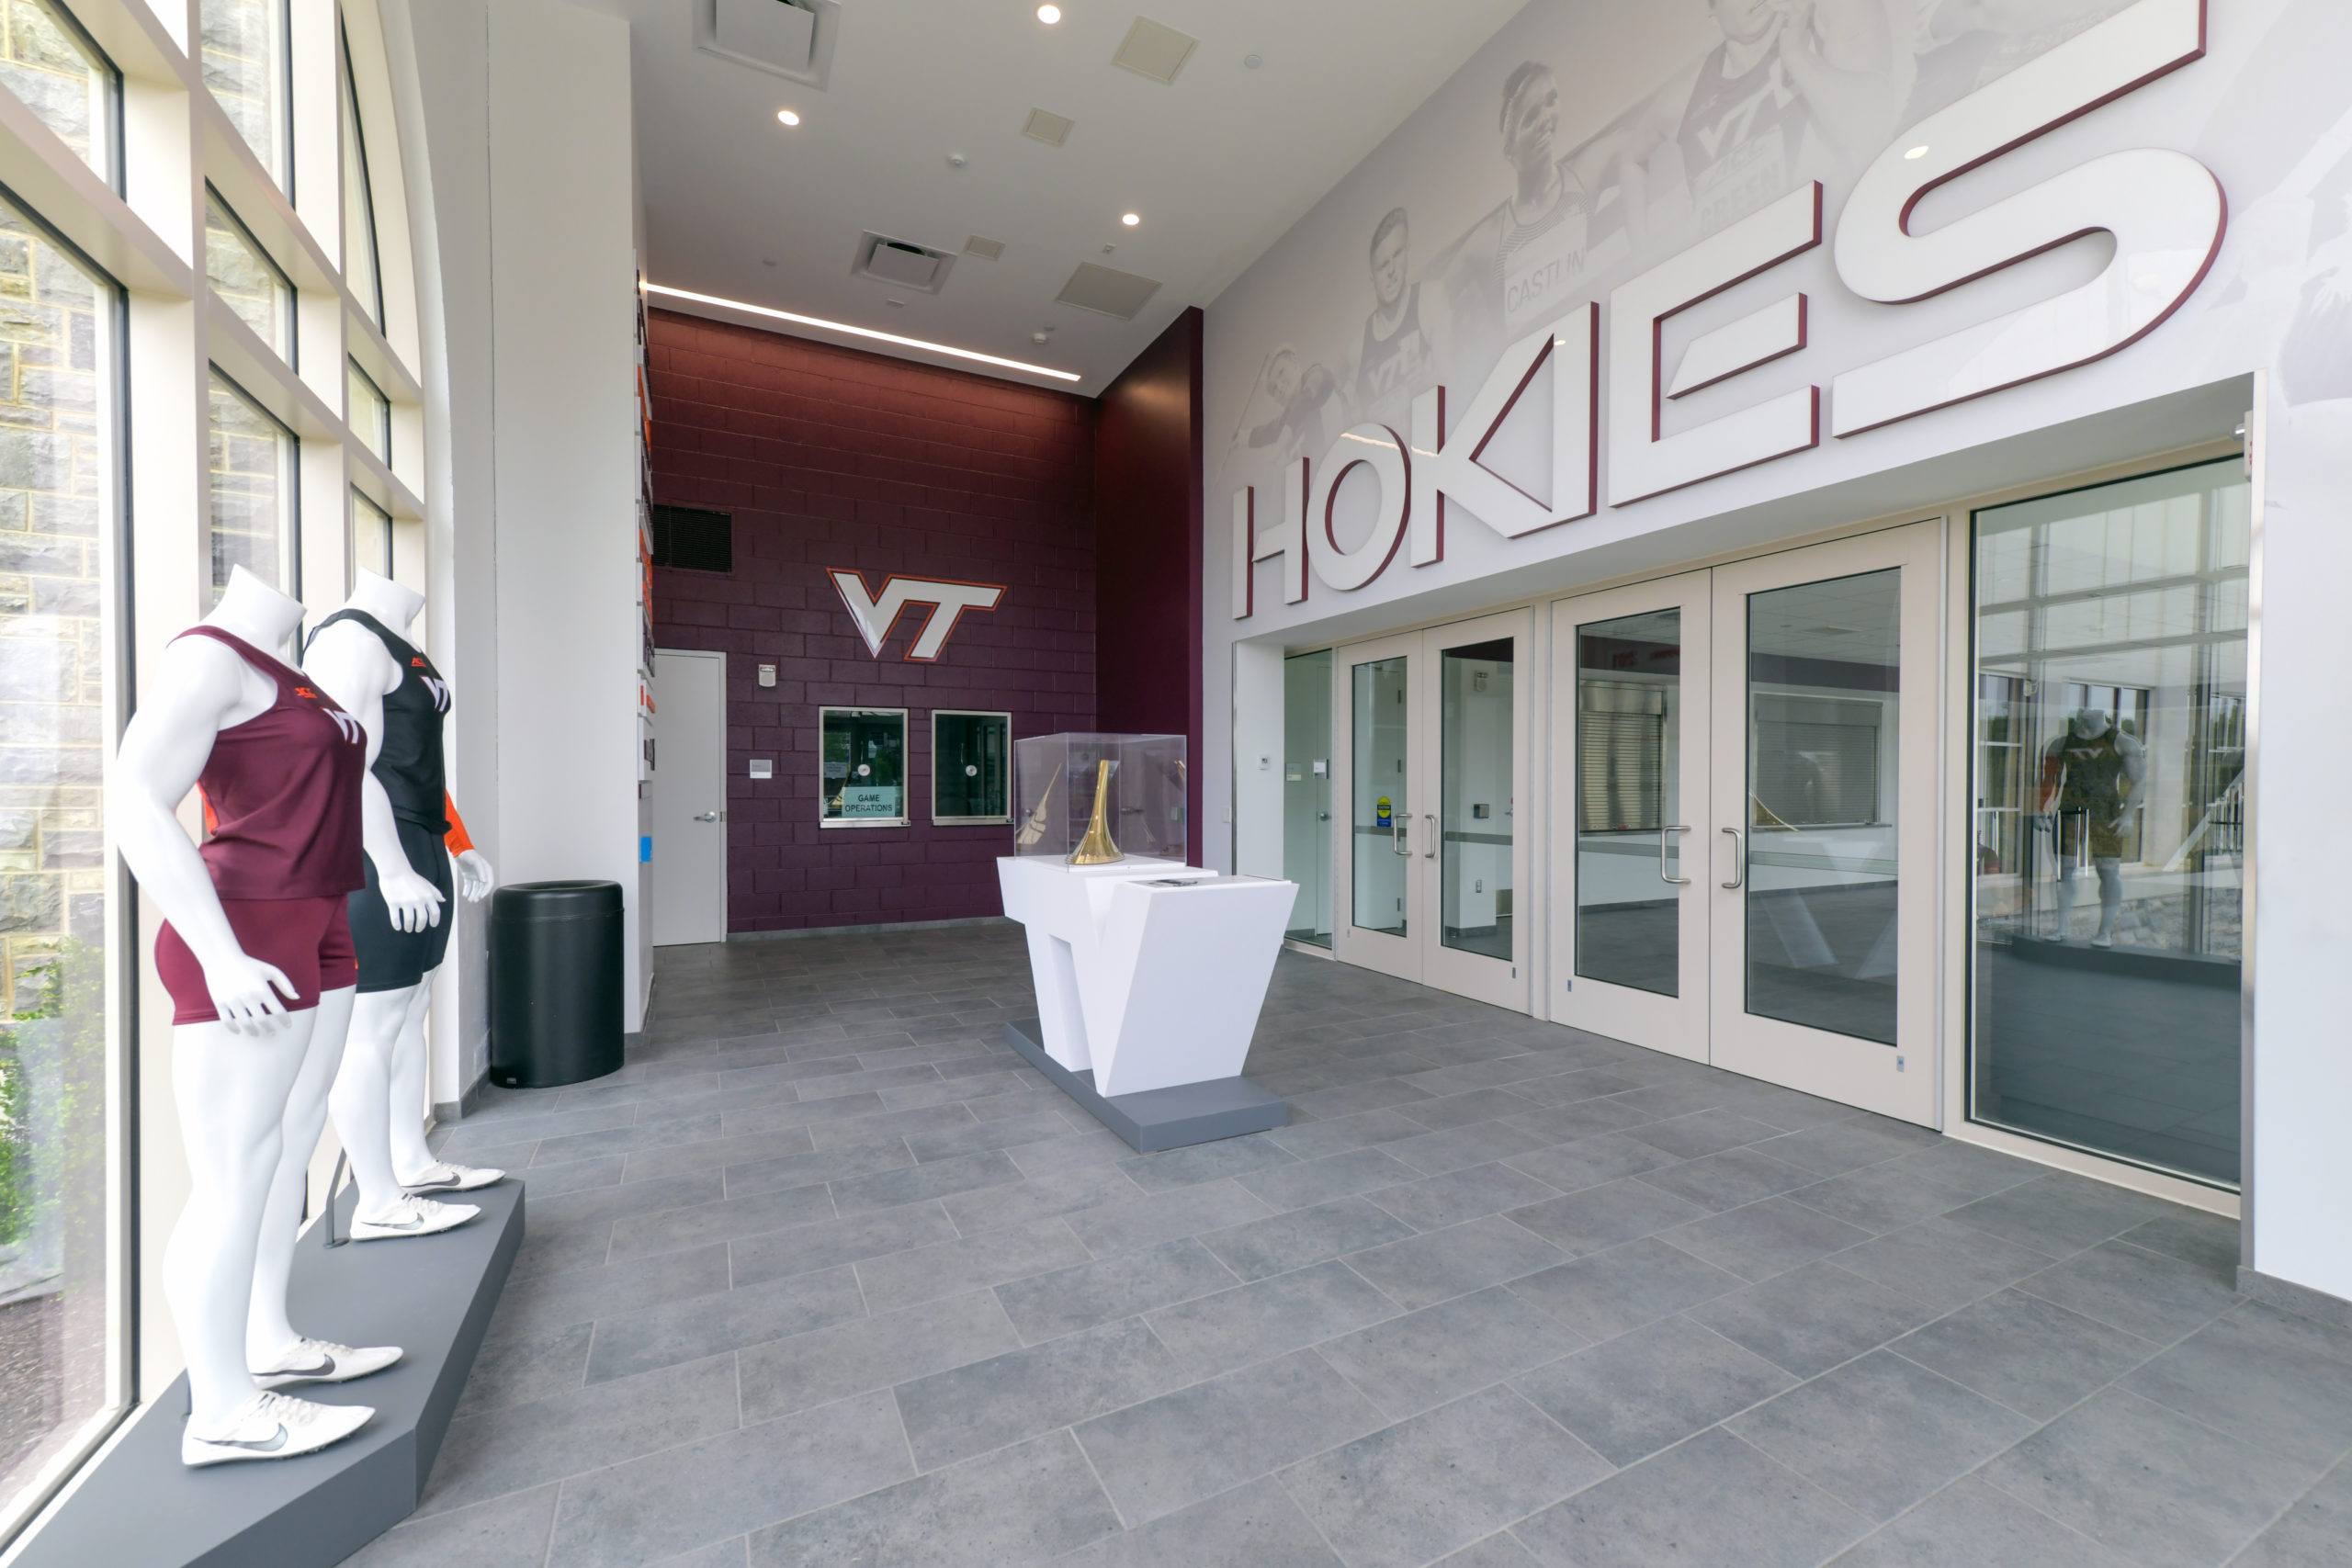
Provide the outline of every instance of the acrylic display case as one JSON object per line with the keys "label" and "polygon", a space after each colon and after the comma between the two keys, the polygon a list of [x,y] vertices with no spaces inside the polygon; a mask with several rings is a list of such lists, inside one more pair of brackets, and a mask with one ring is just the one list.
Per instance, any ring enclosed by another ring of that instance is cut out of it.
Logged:
{"label": "acrylic display case", "polygon": [[1066,733],[1015,740],[1015,856],[1053,857],[1077,866],[1114,864],[1132,860],[1186,863],[1189,852],[1187,740],[1184,736]]}

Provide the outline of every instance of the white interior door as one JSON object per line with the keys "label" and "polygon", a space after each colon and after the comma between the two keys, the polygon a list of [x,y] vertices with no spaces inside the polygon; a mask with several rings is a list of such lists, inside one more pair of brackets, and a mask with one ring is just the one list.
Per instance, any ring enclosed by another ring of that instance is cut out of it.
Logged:
{"label": "white interior door", "polygon": [[1422,638],[1417,633],[1338,649],[1333,671],[1336,730],[1332,821],[1337,905],[1334,914],[1337,957],[1418,983],[1423,978],[1423,840],[1435,822],[1433,804],[1427,826],[1414,813],[1423,799],[1419,789],[1425,721],[1419,681]]}
{"label": "white interior door", "polygon": [[726,714],[725,657],[722,653],[656,649],[656,762],[652,777],[652,924],[656,946],[724,942],[727,932]]}
{"label": "white interior door", "polygon": [[1528,723],[1532,614],[1519,610],[1432,629],[1420,636],[1418,706],[1424,718],[1417,753],[1415,859],[1421,864],[1418,935],[1425,984],[1522,1012],[1529,1000],[1527,925],[1517,896],[1531,891],[1527,835],[1521,829],[1517,806],[1529,798]]}
{"label": "white interior door", "polygon": [[1708,1060],[1708,833],[1712,599],[1710,573],[1701,571],[1557,602],[1553,607],[1552,670],[1550,1016],[1558,1022],[1696,1060]]}
{"label": "white interior door", "polygon": [[1713,570],[1713,812],[1704,856],[1710,918],[1710,1044],[1715,1066],[1926,1125],[1935,1122],[1935,845],[1940,579],[1939,527],[1934,523],[1897,528]]}

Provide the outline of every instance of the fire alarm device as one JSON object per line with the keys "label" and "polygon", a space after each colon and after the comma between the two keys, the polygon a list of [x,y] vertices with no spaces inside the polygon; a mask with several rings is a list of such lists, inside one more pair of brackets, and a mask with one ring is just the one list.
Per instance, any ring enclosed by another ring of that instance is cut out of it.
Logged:
{"label": "fire alarm device", "polygon": [[760,687],[772,688],[776,685],[776,666],[771,663],[762,663],[757,668],[757,683]]}
{"label": "fire alarm device", "polygon": [[749,763],[749,777],[754,780],[767,780],[773,778],[773,759],[750,759]]}

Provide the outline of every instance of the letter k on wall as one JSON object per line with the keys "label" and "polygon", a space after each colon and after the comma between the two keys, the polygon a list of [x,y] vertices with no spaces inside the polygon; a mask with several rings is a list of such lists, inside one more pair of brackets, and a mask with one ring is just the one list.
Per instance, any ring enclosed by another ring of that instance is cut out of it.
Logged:
{"label": "letter k on wall", "polygon": [[878,596],[869,593],[861,571],[829,568],[828,572],[871,655],[879,659],[884,643],[901,610],[911,604],[933,606],[922,627],[902,658],[913,661],[933,661],[939,658],[962,613],[967,609],[994,610],[1006,590],[1005,586],[892,575],[887,579]]}

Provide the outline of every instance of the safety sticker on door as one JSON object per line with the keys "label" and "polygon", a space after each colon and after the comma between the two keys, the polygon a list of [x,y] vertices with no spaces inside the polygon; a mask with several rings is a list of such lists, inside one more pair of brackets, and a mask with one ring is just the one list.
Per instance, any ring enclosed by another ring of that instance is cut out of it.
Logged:
{"label": "safety sticker on door", "polygon": [[1375,826],[1384,829],[1393,828],[1392,814],[1392,804],[1390,798],[1385,795],[1378,798],[1375,803],[1376,818]]}

